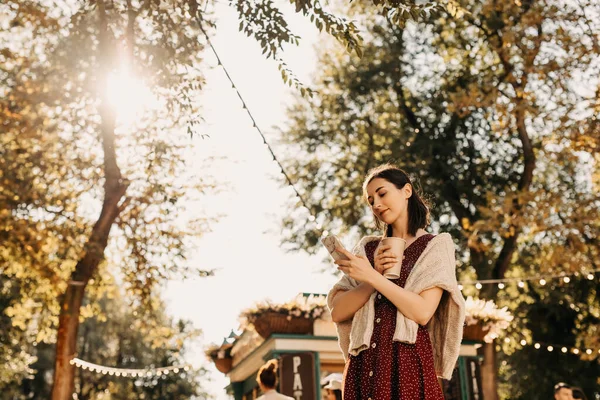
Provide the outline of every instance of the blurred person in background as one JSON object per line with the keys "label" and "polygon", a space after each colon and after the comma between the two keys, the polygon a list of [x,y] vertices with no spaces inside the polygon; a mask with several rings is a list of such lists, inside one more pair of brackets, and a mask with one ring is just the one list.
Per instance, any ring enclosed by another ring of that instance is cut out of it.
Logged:
{"label": "blurred person in background", "polygon": [[563,382],[558,382],[554,387],[554,399],[557,400],[572,400],[573,398],[573,392],[570,385],[567,384]]}

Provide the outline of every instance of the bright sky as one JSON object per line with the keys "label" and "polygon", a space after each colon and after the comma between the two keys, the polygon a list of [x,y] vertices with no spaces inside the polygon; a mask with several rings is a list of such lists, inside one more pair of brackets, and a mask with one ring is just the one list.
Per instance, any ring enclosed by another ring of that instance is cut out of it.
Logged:
{"label": "bright sky", "polygon": [[[217,268],[216,277],[168,283],[166,295],[170,315],[193,321],[194,325],[205,332],[201,343],[188,358],[193,365],[206,365],[210,370],[213,381],[203,385],[219,400],[228,398],[222,389],[230,382],[206,360],[201,347],[211,342],[221,343],[233,327],[237,329],[237,318],[241,310],[262,299],[269,298],[275,301],[288,300],[300,292],[326,293],[336,279],[332,274],[319,272],[323,267],[324,252],[312,257],[304,253],[285,253],[279,249],[280,237],[275,233],[280,231],[282,217],[287,210],[283,202],[293,196],[291,188],[282,189],[278,169],[221,69],[215,68],[207,73],[207,84],[203,90],[203,112],[206,122],[201,133],[210,134],[210,139],[196,139],[195,151],[199,159],[205,155],[224,156],[227,160],[216,162],[210,172],[224,182],[229,182],[230,189],[206,199],[206,206],[211,212],[227,214],[215,227],[214,231],[200,239],[198,252],[190,263],[201,268]],[[219,27],[213,43],[223,63],[232,77],[262,131],[269,137],[275,137],[273,126],[281,124],[285,119],[285,104],[289,101],[292,90],[283,84],[276,63],[263,59],[259,45],[239,32],[236,14],[226,4],[218,7]],[[293,31],[303,38],[300,46],[287,48],[283,58],[302,81],[308,82],[317,60],[313,48],[320,33],[303,19],[287,12]],[[213,54],[207,51],[205,61],[213,67],[217,64]]]}

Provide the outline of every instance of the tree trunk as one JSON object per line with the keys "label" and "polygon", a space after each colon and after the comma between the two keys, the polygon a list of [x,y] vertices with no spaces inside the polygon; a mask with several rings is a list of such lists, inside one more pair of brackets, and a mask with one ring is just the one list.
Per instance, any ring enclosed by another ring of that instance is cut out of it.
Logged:
{"label": "tree trunk", "polygon": [[[101,213],[84,248],[84,255],[76,266],[66,291],[62,297],[57,338],[54,378],[52,393],[52,400],[70,400],[74,391],[74,367],[69,363],[76,354],[77,336],[79,324],[80,308],[83,302],[86,286],[97,270],[99,264],[103,259],[111,228],[120,212],[119,204],[124,196],[128,185],[122,178],[116,159],[115,142],[115,134],[116,116],[108,103],[106,95],[102,95],[99,110],[101,120],[100,133],[104,159],[104,197]],[[108,32],[105,6],[103,0],[98,0],[97,4],[98,18],[98,76],[102,87],[106,87],[106,80],[112,69],[112,63],[110,53],[111,40]]]}
{"label": "tree trunk", "polygon": [[497,376],[495,344],[494,342],[490,343],[484,343],[482,347],[483,353],[483,362],[481,367],[482,389],[483,399],[488,400],[498,400],[497,381]]}

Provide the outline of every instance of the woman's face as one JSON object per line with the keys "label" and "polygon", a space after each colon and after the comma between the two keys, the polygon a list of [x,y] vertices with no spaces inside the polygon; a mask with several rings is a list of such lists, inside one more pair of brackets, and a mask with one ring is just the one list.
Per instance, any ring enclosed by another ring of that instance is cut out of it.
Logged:
{"label": "woman's face", "polygon": [[382,178],[374,178],[367,186],[367,200],[370,205],[373,212],[379,220],[386,224],[393,224],[399,218],[407,214],[408,204],[408,200],[412,194],[412,188],[410,184],[406,184],[402,189],[398,189],[394,184]]}

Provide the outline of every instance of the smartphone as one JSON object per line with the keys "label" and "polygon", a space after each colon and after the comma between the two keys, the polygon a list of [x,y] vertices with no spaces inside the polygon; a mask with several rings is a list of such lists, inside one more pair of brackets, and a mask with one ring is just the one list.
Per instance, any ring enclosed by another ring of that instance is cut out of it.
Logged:
{"label": "smartphone", "polygon": [[331,256],[335,260],[350,260],[347,256],[342,253],[335,250],[337,248],[341,248],[345,249],[340,240],[334,235],[331,235],[321,239],[322,244],[323,244]]}

